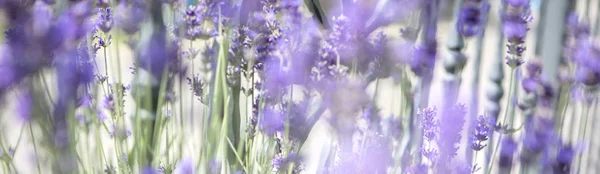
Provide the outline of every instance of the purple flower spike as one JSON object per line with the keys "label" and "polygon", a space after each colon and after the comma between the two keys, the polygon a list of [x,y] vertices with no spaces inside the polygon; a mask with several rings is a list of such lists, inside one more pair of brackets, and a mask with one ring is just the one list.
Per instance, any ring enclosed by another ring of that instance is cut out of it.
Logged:
{"label": "purple flower spike", "polygon": [[142,3],[138,0],[134,0],[130,5],[127,1],[122,1],[116,8],[115,21],[116,25],[128,34],[133,34],[137,32],[140,28],[141,23],[146,19],[146,12]]}
{"label": "purple flower spike", "polygon": [[529,0],[506,0],[507,3],[514,8],[523,8],[529,6]]}
{"label": "purple flower spike", "polygon": [[433,141],[435,138],[437,133],[438,121],[436,118],[437,116],[437,110],[434,106],[434,108],[426,108],[422,110],[419,114],[422,119],[422,123],[424,135],[424,138],[429,141]]}
{"label": "purple flower spike", "polygon": [[97,27],[104,32],[107,33],[111,30],[114,22],[113,19],[113,12],[111,7],[107,7],[105,8],[99,8],[98,19]]}
{"label": "purple flower spike", "polygon": [[554,164],[554,169],[555,173],[566,174],[570,173],[571,165],[573,161],[575,154],[575,150],[569,145],[567,145],[561,148],[556,156],[556,160]]}
{"label": "purple flower spike", "polygon": [[518,145],[512,138],[508,137],[503,140],[502,140],[500,153],[499,158],[499,162],[498,160],[499,166],[501,171],[510,171],[511,168],[513,164],[513,160],[514,154],[517,151]]}
{"label": "purple flower spike", "polygon": [[476,151],[477,151],[481,150],[487,146],[487,144],[484,144],[488,139],[491,133],[491,130],[489,126],[488,127],[488,122],[484,116],[479,116],[476,121],[475,126],[475,130],[471,139],[471,148]]}
{"label": "purple flower spike", "polygon": [[284,116],[282,112],[271,108],[266,108],[263,110],[263,114],[259,123],[260,123],[260,127],[262,131],[266,134],[270,136],[272,136],[279,132],[283,131],[284,125]]}
{"label": "purple flower spike", "polygon": [[486,20],[489,9],[489,5],[487,2],[483,2],[479,0],[466,0],[460,12],[459,17],[457,23],[457,29],[463,36],[467,37],[471,37],[478,34],[482,33],[485,27]]}

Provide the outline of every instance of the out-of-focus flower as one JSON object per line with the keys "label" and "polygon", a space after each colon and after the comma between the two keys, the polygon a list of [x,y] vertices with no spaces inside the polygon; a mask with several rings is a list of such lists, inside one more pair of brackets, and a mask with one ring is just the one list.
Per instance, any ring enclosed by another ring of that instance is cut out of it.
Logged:
{"label": "out-of-focus flower", "polygon": [[[552,142],[553,138],[553,131],[554,125],[551,119],[539,118],[536,120],[533,119],[529,119],[526,124],[531,130],[526,131],[523,139],[523,143],[521,155],[521,161],[523,165],[529,165],[536,161],[536,160],[546,149]],[[533,125],[535,120],[538,124]]]}
{"label": "out-of-focus flower", "polygon": [[508,41],[507,47],[509,56],[506,57],[507,64],[513,69],[519,66],[523,63],[522,58],[522,53],[527,49],[523,45],[525,40],[526,34],[529,29],[527,23],[531,22],[532,18],[529,4],[529,0],[511,0],[507,1],[507,8],[503,16],[503,31]]}
{"label": "out-of-focus flower", "polygon": [[97,22],[97,27],[105,33],[107,33],[111,30],[114,23],[113,18],[113,12],[111,7],[107,7],[105,8],[101,8],[97,9],[99,10]]}
{"label": "out-of-focus flower", "polygon": [[465,122],[467,112],[467,108],[461,104],[456,105],[445,109],[443,114],[439,120],[439,136],[438,140],[439,150],[439,158],[438,171],[448,171],[452,169],[450,165],[450,161],[456,156],[459,148],[460,141],[462,136],[461,132]]}
{"label": "out-of-focus flower", "polygon": [[26,122],[30,121],[32,117],[33,103],[32,97],[30,93],[27,91],[28,92],[23,92],[18,96],[17,109],[17,113],[16,113],[19,119]]}
{"label": "out-of-focus flower", "polygon": [[123,140],[124,140],[132,135],[132,132],[128,129],[124,127],[115,125],[112,125],[112,129],[109,130],[109,134],[111,138],[116,138],[122,141]]}
{"label": "out-of-focus flower", "polygon": [[121,1],[116,8],[116,13],[114,19],[117,27],[120,28],[128,34],[133,34],[137,32],[140,28],[141,23],[146,19],[146,13],[145,8],[143,4],[140,0],[134,0],[130,2],[126,1]]}
{"label": "out-of-focus flower", "polygon": [[186,38],[193,40],[200,38],[206,38],[214,36],[217,34],[216,27],[219,24],[214,21],[210,21],[215,18],[210,14],[210,8],[206,3],[202,3],[195,5],[191,5],[184,11],[185,35]]}
{"label": "out-of-focus flower", "polygon": [[554,163],[554,171],[555,173],[566,174],[570,173],[571,166],[575,155],[575,151],[572,146],[568,145],[564,145],[558,152],[556,156],[556,159]]}
{"label": "out-of-focus flower", "polygon": [[293,163],[295,163],[294,170],[297,170],[296,167],[301,165],[300,162],[301,159],[300,156],[293,152],[290,152],[287,156],[283,156],[281,153],[276,155],[275,156],[272,160],[271,162],[271,166],[272,166],[274,170],[279,171],[287,171],[287,168],[291,167],[289,165]]}
{"label": "out-of-focus flower", "polygon": [[179,161],[175,169],[175,174],[195,174],[196,172],[194,163],[191,157],[184,157],[183,159]]}
{"label": "out-of-focus flower", "polygon": [[110,6],[110,0],[96,0],[96,4],[98,7],[105,8]]}
{"label": "out-of-focus flower", "polygon": [[53,10],[51,6],[44,2],[40,1],[36,1],[33,7],[32,12],[32,23],[33,35],[37,37],[41,37],[45,36],[52,26]]}
{"label": "out-of-focus flower", "polygon": [[500,169],[498,170],[503,171],[510,171],[512,167],[514,154],[517,151],[518,145],[512,138],[508,137],[502,140],[500,153],[499,154],[499,159],[498,164]]}
{"label": "out-of-focus flower", "polygon": [[148,167],[143,167],[140,169],[140,173],[143,174],[158,174],[158,171],[154,168],[151,166],[146,166]]}
{"label": "out-of-focus flower", "polygon": [[282,112],[274,109],[272,108],[265,108],[262,113],[262,117],[260,117],[259,125],[261,130],[266,134],[270,136],[272,136],[279,132],[283,131],[285,118]]}
{"label": "out-of-focus flower", "polygon": [[485,27],[488,12],[490,7],[487,1],[475,0],[468,0],[464,2],[461,10],[459,16],[456,26],[459,32],[466,37],[470,37],[482,33]]}
{"label": "out-of-focus flower", "polygon": [[428,141],[434,141],[437,135],[438,121],[436,117],[437,117],[437,110],[434,106],[433,108],[426,108],[419,112],[418,114],[422,119],[422,125],[424,134],[424,138]]}
{"label": "out-of-focus flower", "polygon": [[412,71],[417,75],[421,76],[432,72],[435,65],[435,62],[437,58],[437,41],[435,40],[428,40],[423,43],[415,49],[414,54],[412,58],[409,63],[410,66]]}
{"label": "out-of-focus flower", "polygon": [[571,38],[568,40],[566,49],[568,58],[572,62],[576,69],[575,70],[574,79],[578,82],[590,86],[600,83],[600,48],[594,44],[590,35],[589,29],[589,25],[587,23],[579,21],[579,17],[574,13],[569,16],[568,25],[568,36]]}
{"label": "out-of-focus flower", "polygon": [[540,76],[542,68],[541,61],[537,60],[539,59],[535,59],[530,61],[529,62],[526,66],[527,74],[523,79],[522,77],[521,85],[525,92],[529,93],[533,92],[537,92],[541,86],[541,78]]}

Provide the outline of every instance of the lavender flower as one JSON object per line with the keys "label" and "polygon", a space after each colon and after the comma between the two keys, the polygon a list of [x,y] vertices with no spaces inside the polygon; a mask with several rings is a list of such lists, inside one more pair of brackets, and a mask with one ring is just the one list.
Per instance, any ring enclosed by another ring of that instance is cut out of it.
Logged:
{"label": "lavender flower", "polygon": [[488,139],[492,131],[488,125],[488,121],[486,120],[484,116],[479,116],[476,121],[475,124],[475,129],[471,138],[471,148],[476,151],[480,151],[481,150],[487,146],[487,144],[484,144]]}
{"label": "lavender flower", "polygon": [[175,169],[175,173],[178,174],[195,174],[195,168],[193,160],[190,157],[186,157],[184,158],[178,162],[177,166]]}
{"label": "lavender flower", "polygon": [[477,0],[466,0],[463,4],[462,8],[459,15],[459,19],[457,22],[457,26],[458,30],[463,36],[467,37],[471,37],[478,34],[482,33],[485,27],[486,20],[488,11],[490,7],[487,1]]}
{"label": "lavender flower", "polygon": [[116,13],[114,18],[116,26],[120,28],[128,34],[132,34],[137,32],[140,28],[141,23],[146,19],[146,13],[145,9],[141,0],[135,0],[131,1],[121,1],[116,8]]}
{"label": "lavender flower", "polygon": [[427,143],[424,143],[419,152],[424,156],[430,161],[434,164],[437,162],[438,156],[438,151],[433,145],[433,144],[438,133],[439,126],[437,116],[437,110],[434,106],[434,108],[426,108],[419,112],[418,114],[422,119],[423,138],[425,139]]}
{"label": "lavender flower", "polygon": [[437,110],[434,106],[434,108],[426,108],[421,111],[418,115],[422,118],[422,125],[424,134],[423,135],[426,141],[434,141],[437,135],[438,124],[438,120],[436,118],[437,114]]}
{"label": "lavender flower", "polygon": [[521,83],[522,87],[526,93],[538,92],[541,86],[541,79],[540,75],[541,71],[541,62],[539,61],[533,60],[527,64],[526,69],[528,73],[527,74],[522,80]]}
{"label": "lavender flower", "polygon": [[[528,127],[532,127],[532,130],[526,131],[523,141],[523,145],[521,155],[521,161],[523,165],[528,165],[532,164],[551,143],[554,125],[551,119],[540,118],[537,120],[532,119],[528,120]],[[539,121],[537,125],[533,125],[535,121]]]}
{"label": "lavender flower", "polygon": [[51,6],[44,2],[40,1],[36,1],[33,7],[32,12],[33,17],[32,18],[32,23],[33,35],[37,36],[38,37],[44,37],[50,29],[52,26],[52,15],[53,11]]}
{"label": "lavender flower", "polygon": [[283,131],[284,125],[284,116],[282,112],[271,108],[264,108],[262,117],[259,118],[261,119],[259,122],[261,130],[266,134],[270,136],[272,136],[279,132]]}
{"label": "lavender flower", "polygon": [[600,50],[593,42],[589,33],[589,27],[586,23],[578,21],[578,16],[572,13],[569,18],[568,25],[568,33],[571,39],[567,47],[568,56],[576,68],[575,71],[575,80],[583,84],[591,86],[600,83]]}
{"label": "lavender flower", "polygon": [[506,2],[508,5],[506,12],[503,17],[504,22],[503,31],[508,40],[508,44],[507,45],[508,49],[507,53],[510,55],[505,58],[507,62],[506,62],[511,68],[515,68],[523,64],[522,57],[521,59],[522,54],[525,50],[524,43],[526,34],[529,29],[527,26],[527,22],[531,22],[532,18],[530,13],[529,4],[529,0],[509,0]]}
{"label": "lavender flower", "polygon": [[198,74],[197,74],[195,75],[194,75],[193,79],[187,78],[188,84],[189,86],[190,84],[190,90],[192,90],[193,94],[198,97],[198,100],[203,102],[205,100],[203,99],[205,82],[204,80],[200,78]]}
{"label": "lavender flower", "polygon": [[569,145],[565,145],[559,150],[556,156],[556,159],[554,163],[554,171],[555,173],[564,174],[570,173],[571,165],[573,161],[575,154],[573,147]]}
{"label": "lavender flower", "polygon": [[31,121],[32,115],[33,104],[32,95],[28,92],[24,92],[18,97],[17,108],[17,117],[21,120],[26,122]]}
{"label": "lavender flower", "polygon": [[500,172],[503,173],[509,172],[513,164],[513,160],[514,154],[517,150],[517,144],[512,138],[508,137],[503,139],[500,147],[501,147],[498,164],[500,168]]}
{"label": "lavender flower", "polygon": [[452,169],[449,162],[456,156],[459,148],[459,144],[461,139],[461,134],[465,121],[465,117],[467,112],[467,108],[461,104],[459,104],[452,107],[446,109],[440,120],[439,133],[440,131],[439,140],[439,146],[440,156],[439,160],[438,171],[448,171]]}
{"label": "lavender flower", "polygon": [[108,33],[112,28],[114,22],[113,19],[113,14],[112,9],[111,7],[108,7],[104,8],[99,8],[98,19],[97,27],[105,33]]}
{"label": "lavender flower", "polygon": [[[419,76],[421,76],[432,72],[435,65],[435,62],[437,58],[437,41],[433,39],[434,40],[427,40],[418,47],[417,47],[415,51],[412,59],[409,64],[411,68],[412,71]],[[434,37],[436,33],[431,34],[430,32],[427,32],[428,35],[433,35],[428,37]]]}

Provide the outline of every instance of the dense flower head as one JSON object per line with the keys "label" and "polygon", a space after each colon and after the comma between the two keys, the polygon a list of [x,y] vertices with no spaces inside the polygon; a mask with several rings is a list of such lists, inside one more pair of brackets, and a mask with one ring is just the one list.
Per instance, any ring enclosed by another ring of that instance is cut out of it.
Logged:
{"label": "dense flower head", "polygon": [[262,131],[266,134],[272,136],[279,132],[283,131],[285,118],[282,112],[273,108],[265,108],[262,112],[262,117],[260,117],[260,119],[259,123],[261,131]]}
{"label": "dense flower head", "polygon": [[433,108],[426,108],[421,111],[417,114],[422,118],[422,125],[424,134],[424,138],[429,141],[433,141],[437,135],[438,121],[436,117],[437,117],[437,110],[434,106]]}
{"label": "dense flower head", "polygon": [[524,8],[528,6],[529,6],[529,0],[506,0],[507,4],[512,7],[515,8]]}
{"label": "dense flower head", "polygon": [[541,83],[542,83],[541,76],[540,77],[542,67],[541,63],[542,62],[536,59],[527,63],[526,68],[527,72],[526,76],[522,78],[521,83],[521,85],[525,92],[529,93],[534,92],[538,92],[542,86]]}
{"label": "dense flower head", "polygon": [[523,44],[524,44],[526,35],[529,29],[530,28],[526,25],[533,20],[530,11],[529,0],[506,0],[507,8],[503,16],[503,32],[508,41],[507,47],[508,49],[507,53],[509,54],[505,59],[507,64],[513,69],[523,64],[522,55],[526,48]]}
{"label": "dense flower head", "polygon": [[575,73],[575,80],[586,85],[592,85],[600,83],[600,49],[588,38],[579,39],[578,44],[574,45],[576,47],[572,51],[571,59],[576,66]]}
{"label": "dense flower head", "polygon": [[204,95],[204,87],[206,86],[205,82],[206,83],[202,78],[200,78],[199,74],[196,74],[192,77],[194,78],[186,78],[188,85],[190,85],[190,89],[196,97],[197,96],[200,101],[204,101],[203,97]]}
{"label": "dense flower head", "polygon": [[483,116],[479,116],[476,121],[475,124],[475,129],[471,138],[471,148],[476,151],[477,151],[481,150],[487,146],[487,144],[484,144],[488,139],[492,131],[488,125],[489,125],[489,123],[487,119]]}
{"label": "dense flower head", "polygon": [[517,151],[518,145],[512,138],[508,137],[506,138],[502,139],[500,152],[498,164],[499,163],[500,170],[505,171],[510,170],[513,164],[513,160],[514,154]]}
{"label": "dense flower head", "polygon": [[114,19],[117,27],[124,31],[128,34],[133,34],[137,32],[140,28],[142,23],[146,18],[147,14],[146,9],[141,0],[134,0],[132,1],[122,1],[117,5]]}
{"label": "dense flower head", "polygon": [[438,171],[447,171],[452,169],[450,162],[458,153],[462,136],[462,130],[466,119],[467,109],[464,105],[460,104],[455,105],[444,109],[444,110],[439,120],[439,136],[438,140],[439,150],[440,154],[439,159]]}
{"label": "dense flower head", "polygon": [[589,37],[590,33],[590,29],[589,24],[580,20],[579,16],[575,13],[571,13],[568,18],[567,23],[567,25],[568,33],[573,36],[571,37],[578,38],[584,38]]}
{"label": "dense flower head", "polygon": [[33,7],[32,12],[32,24],[33,34],[38,37],[42,37],[46,35],[52,25],[53,11],[53,10],[50,5],[47,4],[41,1],[36,1],[36,2]]}
{"label": "dense flower head", "polygon": [[412,71],[416,74],[420,76],[427,74],[432,72],[437,58],[437,42],[434,40],[430,40],[432,41],[427,41],[421,45],[415,48],[414,54],[412,59],[409,63],[410,66]]}
{"label": "dense flower head", "polygon": [[531,130],[525,132],[525,135],[523,139],[521,157],[521,162],[526,165],[530,164],[536,160],[536,158],[540,156],[552,142],[553,138],[553,128],[554,124],[553,124],[552,120],[544,118],[538,118],[536,119],[529,119],[526,123]]}
{"label": "dense flower head", "polygon": [[489,10],[489,5],[486,1],[474,0],[466,0],[461,8],[458,20],[456,25],[458,31],[465,37],[470,37],[482,33],[485,27],[486,22],[487,14]]}
{"label": "dense flower head", "polygon": [[557,173],[570,173],[571,166],[574,158],[575,156],[575,149],[570,145],[564,145],[558,152],[556,156],[556,159],[554,163],[554,171]]}
{"label": "dense flower head", "polygon": [[[436,61],[439,53],[448,49],[465,61],[471,53],[455,48],[438,47],[445,40],[437,40],[437,26],[448,12],[437,10],[448,4],[439,0],[343,1],[297,0],[203,0],[197,1],[155,0],[98,0],[71,1],[52,5],[55,0],[0,0],[0,7],[6,39],[0,46],[0,99],[6,100],[12,115],[27,122],[31,137],[25,143],[33,143],[42,167],[62,168],[66,166],[74,169],[52,173],[78,173],[80,161],[89,161],[82,166],[107,173],[171,173],[222,172],[361,173],[473,173],[491,168],[477,166],[479,160],[464,160],[486,149],[495,130],[504,136],[498,139],[499,163],[492,164],[506,174],[515,163],[525,167],[539,165],[543,173],[568,173],[576,155],[572,146],[556,147],[560,141],[553,122],[538,116],[555,110],[553,103],[564,97],[542,74],[541,62],[533,59],[526,64],[525,69],[515,70],[524,63],[525,43],[531,20],[530,0],[501,0],[507,7],[501,16],[501,31],[507,41],[505,62],[515,71],[526,95],[542,105],[521,106],[526,123],[520,128],[509,128],[511,124],[495,122],[496,117],[473,116],[466,127],[467,107],[444,101],[438,113],[436,100],[420,100],[436,94],[434,86],[441,80],[462,89],[458,72],[437,79]],[[600,81],[600,48],[595,42],[588,24],[571,15],[567,24],[567,36],[561,88],[587,99],[595,97],[591,91]],[[450,33],[465,37],[482,36],[490,7],[486,0],[457,0]],[[313,146],[315,136],[323,139],[320,168],[314,170],[311,165],[304,171],[304,161],[312,163],[313,154],[300,153]],[[21,167],[13,158],[16,148],[13,141],[8,141],[8,152],[0,152],[0,159],[11,165],[5,168],[10,173]],[[503,77],[490,77],[499,88],[490,93],[502,94]],[[183,154],[197,152],[198,142],[187,136],[200,136],[200,156],[192,158]],[[400,38],[388,33],[386,28],[403,25]],[[397,93],[388,94],[400,85],[401,104],[396,103]],[[98,135],[95,144],[77,143]],[[194,102],[198,97],[203,103],[202,109],[195,110]],[[577,102],[564,107],[569,111],[581,105]],[[87,150],[93,151],[92,156],[78,154]],[[488,94],[491,101],[502,98],[492,94]],[[197,115],[211,115],[195,121]],[[111,138],[109,142],[102,142],[107,134]],[[517,135],[519,144],[509,134]],[[105,57],[96,56],[104,50]],[[186,132],[200,127],[201,131]],[[139,166],[129,166],[132,160]]]}
{"label": "dense flower head", "polygon": [[104,32],[107,33],[112,29],[114,23],[113,18],[113,11],[111,7],[107,7],[105,8],[99,8],[98,19],[97,27]]}
{"label": "dense flower head", "polygon": [[508,38],[508,42],[514,44],[522,44],[529,29],[527,23],[531,22],[532,18],[529,9],[529,0],[513,0],[515,1],[519,1],[519,4],[514,5],[528,4],[527,5],[517,6],[511,6],[510,7],[511,3],[509,3],[509,7],[503,17],[504,24],[503,29],[504,34]]}
{"label": "dense flower head", "polygon": [[194,174],[196,173],[194,163],[191,157],[185,157],[179,161],[175,169],[175,173],[180,174]]}

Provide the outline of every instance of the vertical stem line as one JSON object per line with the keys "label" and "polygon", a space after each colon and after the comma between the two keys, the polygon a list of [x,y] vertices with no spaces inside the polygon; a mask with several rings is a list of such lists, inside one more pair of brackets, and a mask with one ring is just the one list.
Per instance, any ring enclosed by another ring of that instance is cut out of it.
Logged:
{"label": "vertical stem line", "polygon": [[[584,118],[581,118],[580,121],[580,126],[583,125],[583,127],[580,127],[579,134],[578,136],[580,136],[579,141],[580,141],[584,142],[584,146],[588,144],[585,144],[586,129],[587,129],[589,115],[590,105],[592,104],[586,103],[588,104],[584,104],[584,115],[583,113]],[[577,172],[578,174],[581,170],[582,166],[581,167],[585,149],[577,156],[579,156],[577,162],[578,160],[577,166],[578,170]],[[588,149],[590,148],[585,148]]]}
{"label": "vertical stem line", "polygon": [[[507,97],[503,119],[503,123],[506,123],[508,116],[509,109],[511,105],[510,102],[513,96],[512,94],[513,92],[514,74],[516,69],[512,67],[510,77],[509,92]],[[487,172],[487,173],[491,173],[492,169],[493,169],[493,165],[495,161],[495,157],[498,151],[500,144],[502,140],[503,134],[500,134],[496,144],[494,150],[492,154],[490,163],[488,164],[489,168]],[[512,125],[512,123],[507,124],[509,125]]]}
{"label": "vertical stem line", "polygon": [[37,149],[37,145],[36,144],[35,139],[32,128],[31,124],[31,122],[28,126],[34,149],[34,152],[36,156],[36,162],[38,173],[39,174],[41,174],[41,169],[40,164],[39,157]]}

